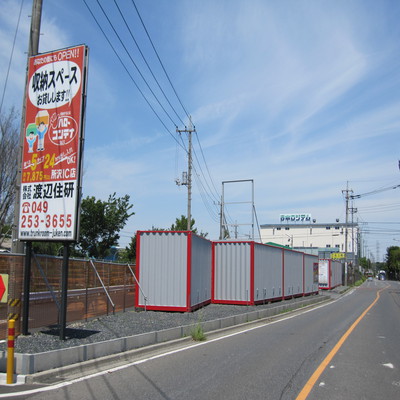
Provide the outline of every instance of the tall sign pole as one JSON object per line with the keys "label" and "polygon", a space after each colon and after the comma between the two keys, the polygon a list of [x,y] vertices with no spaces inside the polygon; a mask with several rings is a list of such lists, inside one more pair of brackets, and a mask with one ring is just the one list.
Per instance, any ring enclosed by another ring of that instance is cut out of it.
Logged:
{"label": "tall sign pole", "polygon": [[[33,0],[30,33],[28,47],[28,54],[24,92],[22,108],[22,114],[20,134],[19,161],[19,165],[15,188],[16,188],[14,211],[14,217],[12,233],[12,253],[23,253],[24,249],[23,242],[18,239],[18,232],[20,213],[21,183],[22,167],[23,149],[25,134],[25,125],[26,103],[28,75],[29,58],[34,55],[38,54],[41,22],[42,6],[42,0]],[[21,329],[23,336],[29,333],[28,323],[29,325],[30,280],[31,270],[31,262],[32,242],[26,242],[26,248],[23,285],[24,299],[22,311],[22,325]]]}

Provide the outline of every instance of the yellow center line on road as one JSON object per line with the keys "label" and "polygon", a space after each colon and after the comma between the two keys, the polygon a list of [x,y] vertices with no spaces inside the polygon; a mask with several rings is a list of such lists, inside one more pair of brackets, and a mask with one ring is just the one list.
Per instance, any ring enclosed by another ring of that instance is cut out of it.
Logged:
{"label": "yellow center line on road", "polygon": [[338,342],[318,367],[309,379],[299,394],[296,398],[296,400],[305,400],[308,396],[317,381],[330,362],[353,331],[358,324],[362,320],[372,307],[376,304],[380,297],[380,292],[384,290],[390,286],[386,286],[378,291],[375,299],[357,319],[350,327],[340,339]]}

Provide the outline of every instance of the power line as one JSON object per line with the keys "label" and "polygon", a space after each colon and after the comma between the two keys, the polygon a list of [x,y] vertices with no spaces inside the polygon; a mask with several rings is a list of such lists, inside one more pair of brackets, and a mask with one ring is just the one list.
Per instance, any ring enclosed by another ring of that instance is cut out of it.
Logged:
{"label": "power line", "polygon": [[197,131],[195,132],[196,136],[203,159],[205,165],[212,185],[218,197],[218,191],[215,186],[214,182],[211,176],[207,163],[205,159],[204,153],[198,137]]}
{"label": "power line", "polygon": [[158,86],[164,97],[177,117],[181,122],[183,124],[184,124],[182,120],[169,100],[166,95],[159,82],[153,72],[144,55],[129,26],[125,18],[122,13],[120,8],[117,3],[116,0],[114,0],[114,2],[118,10],[120,15],[124,22],[130,34],[130,35],[134,42],[143,59],[151,74]]}
{"label": "power line", "polygon": [[150,108],[156,116],[157,118],[176,143],[180,146],[181,145],[170,131],[163,121],[159,115],[150,103],[146,96],[140,88],[128,69],[116,50],[114,46],[108,38],[105,32],[97,19],[87,3],[86,0],[83,0],[88,10],[92,16],[111,48],[123,67],[139,92]]}
{"label": "power line", "polygon": [[396,189],[400,187],[400,184],[397,185],[388,187],[379,189],[369,192],[363,194],[355,195],[350,195],[349,198],[352,199],[356,199],[370,195],[376,194],[381,192],[389,190]]}
{"label": "power line", "polygon": [[159,61],[162,68],[174,92],[187,117],[189,120],[190,118],[189,113],[188,113],[176,91],[162,62],[150,36],[141,16],[136,5],[134,0],[132,0],[132,2],[134,6],[140,20],[148,38]]}
{"label": "power line", "polygon": [[175,123],[170,115],[165,109],[154,92],[151,88],[147,81],[130,54],[120,36],[116,30],[113,24],[107,15],[107,14],[101,5],[99,1],[100,0],[97,0],[97,2],[104,15],[115,34],[123,47],[126,53],[135,67],[137,71],[145,83],[147,87],[159,105],[170,120],[175,127],[177,127],[176,123]]}
{"label": "power line", "polygon": [[[85,4],[96,23],[128,75],[144,99],[158,119],[177,144],[188,154],[188,150],[181,136],[180,137],[181,144],[178,140],[170,131],[158,113],[152,105],[143,91],[142,91],[119,54],[91,9],[85,0],[84,1]],[[134,60],[127,47],[104,9],[98,0],[96,1],[111,28],[134,66],[149,90],[166,115],[178,131],[177,126],[172,117],[163,106]],[[196,152],[194,151],[196,161],[199,167],[200,173],[197,173],[196,178],[203,203],[213,219],[215,219],[215,215],[209,202],[207,197],[219,200],[219,196],[214,194],[202,169],[201,164]],[[114,3],[129,32],[131,37],[140,53],[155,82],[156,82],[165,99],[180,121],[183,122],[162,88],[139,45],[122,12],[116,1]],[[149,40],[167,78],[178,100],[186,114],[188,114],[171,81],[152,40],[134,1],[132,2]],[[197,140],[208,175],[215,192],[217,193],[215,186],[210,173],[198,135],[196,135]],[[190,164],[192,168],[193,164],[193,160]],[[201,175],[204,179],[204,184],[201,178]]]}
{"label": "power line", "polygon": [[11,52],[8,66],[5,81],[2,97],[0,105],[0,115],[1,113],[4,99],[8,82],[8,79],[11,65],[14,51],[17,34],[19,29],[20,19],[22,11],[24,0],[22,0],[18,17],[17,24],[14,36],[12,48]]}

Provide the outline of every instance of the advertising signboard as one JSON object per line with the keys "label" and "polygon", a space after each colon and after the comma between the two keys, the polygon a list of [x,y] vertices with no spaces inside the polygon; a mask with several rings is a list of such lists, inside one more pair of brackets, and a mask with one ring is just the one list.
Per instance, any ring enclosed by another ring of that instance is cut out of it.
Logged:
{"label": "advertising signboard", "polygon": [[83,110],[86,93],[88,47],[82,45],[37,55],[29,59],[28,76],[26,92],[26,108],[22,165],[21,169],[20,212],[18,236],[21,241],[39,240],[73,241],[77,239],[79,220],[79,206],[83,133]]}
{"label": "advertising signboard", "polygon": [[340,260],[345,258],[345,253],[339,252],[337,253],[333,253],[331,254],[331,258],[336,260],[338,259]]}

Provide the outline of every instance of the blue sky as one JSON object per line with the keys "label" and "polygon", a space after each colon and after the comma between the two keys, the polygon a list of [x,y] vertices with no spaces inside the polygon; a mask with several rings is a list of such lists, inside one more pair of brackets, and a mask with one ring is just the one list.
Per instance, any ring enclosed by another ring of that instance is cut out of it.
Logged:
{"label": "blue sky", "polygon": [[[319,222],[345,221],[345,202],[342,192],[348,184],[355,195],[400,184],[398,161],[400,157],[400,5],[399,1],[373,0],[281,0],[134,0],[137,7],[177,94],[196,126],[192,210],[198,230],[209,233],[209,239],[219,238],[219,205],[223,181],[253,180],[258,224],[278,223],[280,213],[309,213]],[[146,59],[173,108],[169,106],[142,59],[113,1],[100,1],[132,58],[168,114],[164,112],[145,84],[102,13],[96,0],[85,0],[123,60],[131,75],[157,113],[153,112],[117,58],[82,0],[44,0],[39,52],[43,52],[85,43],[90,50],[84,162],[83,194],[105,200],[115,191],[119,197],[129,193],[135,213],[122,233],[120,244],[124,246],[136,231],[156,227],[167,228],[187,210],[187,188],[174,183],[187,168],[186,152],[187,136],[177,136],[176,127],[182,130],[189,120],[167,79],[142,26],[131,0],[117,0],[118,4]],[[359,210],[354,216],[364,227],[364,246],[375,258],[382,259],[388,246],[399,245],[393,239],[400,241],[400,189],[392,189],[357,199],[352,206]],[[32,2],[24,0],[3,106],[21,108]],[[249,183],[234,183],[225,186],[225,201],[241,205],[227,205],[229,222],[239,224],[239,236],[249,235],[251,188]],[[21,4],[21,0],[2,0],[0,4],[0,71],[7,71]],[[0,88],[3,94],[6,75],[2,73]]]}

